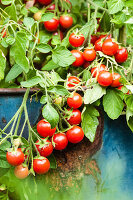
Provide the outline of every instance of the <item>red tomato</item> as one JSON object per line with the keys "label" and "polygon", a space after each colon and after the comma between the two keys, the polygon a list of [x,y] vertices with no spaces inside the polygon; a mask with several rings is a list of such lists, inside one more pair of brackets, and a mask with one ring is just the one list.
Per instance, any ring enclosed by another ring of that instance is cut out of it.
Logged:
{"label": "red tomato", "polygon": [[56,10],[55,9],[55,4],[53,4],[47,8],[47,10],[52,11]]}
{"label": "red tomato", "polygon": [[98,76],[97,80],[100,85],[105,87],[111,85],[112,81],[113,81],[113,77],[111,73],[107,71],[101,71],[98,75]]}
{"label": "red tomato", "polygon": [[57,133],[59,134],[55,134],[53,137],[53,141],[55,144],[55,149],[58,150],[62,150],[66,148],[68,144],[68,140],[65,134],[61,133]]}
{"label": "red tomato", "polygon": [[62,15],[60,18],[60,25],[64,28],[66,29],[71,27],[73,23],[73,18],[69,15]]}
{"label": "red tomato", "polygon": [[62,31],[57,32],[59,31],[57,31],[52,34],[54,35],[59,35],[60,33],[60,37],[61,41],[63,40],[64,36],[62,32]]}
{"label": "red tomato", "polygon": [[59,25],[59,20],[54,18],[48,21],[45,21],[44,24],[45,29],[48,31],[52,32],[56,31]]}
{"label": "red tomato", "polygon": [[40,4],[44,5],[48,5],[51,4],[52,0],[37,0]]}
{"label": "red tomato", "polygon": [[126,61],[128,57],[128,53],[126,49],[127,48],[120,48],[122,49],[118,49],[117,53],[115,54],[115,58],[116,62],[121,63],[125,62]]}
{"label": "red tomato", "polygon": [[14,172],[15,176],[19,179],[24,179],[29,175],[29,171],[27,166],[24,167],[23,165],[19,165],[15,167]]}
{"label": "red tomato", "polygon": [[72,50],[71,52],[76,59],[76,60],[72,65],[75,67],[81,67],[79,66],[83,65],[84,61],[83,54],[81,51],[77,50]]}
{"label": "red tomato", "polygon": [[2,37],[3,39],[6,35],[6,32],[3,28],[1,35],[2,33]]}
{"label": "red tomato", "polygon": [[9,152],[7,152],[6,156],[8,163],[12,165],[12,166],[16,166],[22,164],[24,161],[24,154],[21,149],[22,148],[18,148],[17,150]]}
{"label": "red tomato", "polygon": [[74,33],[72,33],[69,37],[69,41],[72,46],[77,47],[82,46],[82,44],[83,44],[85,39],[83,35],[84,34],[77,35]]}
{"label": "red tomato", "polygon": [[85,61],[83,65],[84,69],[85,69],[90,66],[91,62],[89,62]]}
{"label": "red tomato", "polygon": [[79,143],[82,139],[83,141],[84,135],[84,133],[81,127],[77,126],[74,126],[74,127],[68,130],[66,134],[67,137],[69,142],[74,143]]}
{"label": "red tomato", "polygon": [[41,146],[36,144],[41,141],[37,140],[35,144],[37,148],[37,149],[39,152],[41,156],[46,157],[50,155],[51,155],[52,151],[53,153],[53,148],[52,143],[48,140],[46,140],[44,145],[42,146],[44,147],[39,147]]}
{"label": "red tomato", "polygon": [[104,71],[106,70],[106,66],[104,64],[100,64],[95,67],[91,69],[91,74],[94,76],[92,77],[96,77],[99,73],[99,72]]}
{"label": "red tomato", "polygon": [[[77,125],[81,123],[81,114],[80,110],[76,109],[75,108],[72,112],[72,115],[69,120],[66,121],[68,121],[70,125]],[[68,110],[70,110],[69,108]]]}
{"label": "red tomato", "polygon": [[[109,39],[110,38],[111,39],[111,35],[110,34],[107,36],[107,34],[106,35],[101,35],[99,36],[99,39],[105,38],[106,37],[106,39]],[[106,36],[107,36],[107,37]]]}
{"label": "red tomato", "polygon": [[114,73],[113,76],[113,82],[111,83],[111,87],[119,87],[121,84],[119,81],[121,77],[121,75],[117,73]]}
{"label": "red tomato", "polygon": [[79,108],[82,104],[82,98],[78,93],[74,93],[72,97],[68,97],[67,99],[67,103],[70,108],[75,108],[73,109]]}
{"label": "red tomato", "polygon": [[48,172],[50,168],[50,163],[48,159],[46,158],[39,158],[41,159],[37,158],[33,160],[33,167],[34,171],[38,174],[44,174]]}
{"label": "red tomato", "polygon": [[44,120],[42,120],[38,122],[37,127],[37,132],[38,132],[40,136],[45,137],[49,137],[47,136],[51,137],[55,132],[56,130],[56,127],[52,129],[51,130],[51,126],[50,123]]}
{"label": "red tomato", "polygon": [[93,61],[96,57],[96,51],[93,49],[85,49],[83,53],[83,56],[86,61]]}
{"label": "red tomato", "polygon": [[103,43],[101,39],[98,39],[95,43],[95,50],[98,51],[102,51],[102,45]]}
{"label": "red tomato", "polygon": [[96,35],[91,35],[91,42],[94,46],[95,42],[99,39]]}
{"label": "red tomato", "polygon": [[75,87],[76,84],[79,84],[80,80],[78,77],[74,76],[70,76],[67,81],[68,82],[67,85],[69,87]]}
{"label": "red tomato", "polygon": [[112,41],[114,40],[110,39],[107,39],[103,42],[102,47],[102,52],[107,55],[112,56],[116,54],[118,50],[118,44]]}

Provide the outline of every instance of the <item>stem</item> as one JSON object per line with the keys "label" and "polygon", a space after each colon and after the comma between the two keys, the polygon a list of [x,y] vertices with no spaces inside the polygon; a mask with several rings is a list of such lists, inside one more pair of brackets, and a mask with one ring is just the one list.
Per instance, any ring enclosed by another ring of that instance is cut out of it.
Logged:
{"label": "stem", "polygon": [[119,36],[118,41],[123,44],[124,44],[125,47],[126,45],[126,26],[125,25],[123,26],[119,29]]}

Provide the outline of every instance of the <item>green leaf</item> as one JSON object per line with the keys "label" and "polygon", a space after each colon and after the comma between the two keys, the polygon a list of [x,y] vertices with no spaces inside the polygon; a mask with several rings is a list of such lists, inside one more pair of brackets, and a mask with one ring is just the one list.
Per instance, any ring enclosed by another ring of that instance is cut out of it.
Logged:
{"label": "green leaf", "polygon": [[13,45],[15,41],[15,38],[11,35],[6,38],[6,43],[10,45]]}
{"label": "green leaf", "polygon": [[11,147],[11,143],[8,141],[6,141],[0,145],[0,150],[8,150],[6,149]]}
{"label": "green leaf", "polygon": [[25,17],[23,21],[23,24],[30,30],[33,25],[35,21],[33,18],[29,17]]}
{"label": "green leaf", "polygon": [[68,49],[62,46],[58,46],[57,48],[53,50],[52,58],[54,63],[58,64],[59,66],[66,67],[70,65],[76,60],[75,58],[69,50],[66,50]]}
{"label": "green leaf", "polygon": [[[10,6],[6,7],[4,11],[10,16],[10,19],[15,21],[16,22],[17,22],[17,18],[16,7],[13,2]],[[7,15],[6,16],[7,18]]]}
{"label": "green leaf", "polygon": [[52,169],[56,169],[57,167],[57,163],[55,158],[53,154],[51,154],[51,155],[47,157],[50,163],[50,168]]}
{"label": "green leaf", "polygon": [[133,132],[133,111],[131,111],[127,106],[126,115],[127,123],[132,132]]}
{"label": "green leaf", "polygon": [[39,34],[40,43],[46,44],[52,37],[52,34],[47,32],[43,30],[44,31],[40,31]]}
{"label": "green leaf", "polygon": [[57,86],[52,86],[48,88],[48,91],[54,93],[56,93],[58,95],[64,96],[69,94],[68,90],[63,86],[59,85]]}
{"label": "green leaf", "polygon": [[54,63],[53,60],[50,60],[47,64],[43,66],[41,70],[44,70],[49,71],[53,69],[55,69],[59,67],[59,65]]}
{"label": "green leaf", "polygon": [[8,82],[14,79],[20,75],[23,71],[23,70],[19,65],[15,64],[8,73],[5,79],[5,82]]}
{"label": "green leaf", "polygon": [[126,21],[124,22],[127,24],[133,24],[133,17],[131,17]]}
{"label": "green leaf", "polygon": [[0,149],[0,159],[6,159],[6,152],[5,151]]}
{"label": "green leaf", "polygon": [[14,1],[12,0],[1,0],[2,4],[4,5],[8,5],[12,3]]}
{"label": "green leaf", "polygon": [[54,71],[52,71],[51,74],[51,79],[55,85],[59,82],[62,82],[63,80],[59,75],[59,74]]}
{"label": "green leaf", "polygon": [[109,89],[108,88],[107,93],[103,98],[103,104],[105,112],[106,112],[111,119],[117,119],[120,115],[121,114],[124,107],[123,99],[121,97],[119,91],[118,91],[114,89]]}
{"label": "green leaf", "polygon": [[0,168],[10,168],[11,166],[6,160],[0,159]]}
{"label": "green leaf", "polygon": [[103,87],[102,87],[98,84],[95,85],[85,91],[84,98],[84,103],[87,104],[91,104],[98,100],[99,99],[105,94],[106,94],[106,89]]}
{"label": "green leaf", "polygon": [[85,111],[83,111],[82,116],[82,128],[86,137],[92,142],[94,141],[96,133],[97,127],[99,123],[98,119],[97,117],[99,116],[99,112],[91,105],[89,105],[85,107]]}
{"label": "green leaf", "polygon": [[6,58],[0,48],[0,80],[4,79],[4,73],[6,65]]}
{"label": "green leaf", "polygon": [[42,44],[38,44],[36,48],[36,49],[42,53],[49,53],[52,49],[50,45],[41,43]]}
{"label": "green leaf", "polygon": [[46,104],[48,101],[47,97],[45,96],[47,95],[43,95],[40,100],[41,105],[42,104]]}
{"label": "green leaf", "polygon": [[83,81],[88,81],[88,78],[89,80],[91,76],[91,72],[89,70],[85,70],[83,73]]}
{"label": "green leaf", "polygon": [[129,95],[125,97],[125,102],[130,110],[133,111],[133,95]]}
{"label": "green leaf", "polygon": [[27,9],[29,10],[29,11],[33,13],[36,13],[40,10],[36,7],[31,7]]}
{"label": "green leaf", "polygon": [[21,86],[24,87],[28,87],[26,88],[32,87],[36,85],[41,82],[42,82],[42,80],[39,76],[35,76],[30,79],[26,81],[21,82]]}
{"label": "green leaf", "polygon": [[107,2],[109,11],[110,14],[114,14],[122,10],[124,6],[124,4],[123,0],[111,0]]}
{"label": "green leaf", "polygon": [[47,13],[46,13],[42,15],[41,20],[41,21],[45,22],[46,21],[52,20],[50,19],[54,18],[55,14],[54,16],[54,13],[49,13],[51,12]]}
{"label": "green leaf", "polygon": [[48,103],[48,104],[44,106],[42,110],[42,114],[44,118],[45,119],[50,123],[52,128],[56,127],[59,121],[59,116],[56,110]]}

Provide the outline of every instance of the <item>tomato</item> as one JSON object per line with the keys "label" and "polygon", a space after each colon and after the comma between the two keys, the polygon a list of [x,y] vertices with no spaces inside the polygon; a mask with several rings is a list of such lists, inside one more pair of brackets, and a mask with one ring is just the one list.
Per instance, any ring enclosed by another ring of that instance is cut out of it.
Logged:
{"label": "tomato", "polygon": [[67,99],[67,103],[69,107],[74,109],[79,108],[82,104],[82,98],[78,93],[74,93],[72,97],[68,97]]}
{"label": "tomato", "polygon": [[121,76],[121,75],[117,73],[113,73],[113,82],[111,83],[111,87],[119,87],[121,84],[119,80],[120,80]]}
{"label": "tomato", "polygon": [[50,123],[44,120],[42,120],[38,122],[37,127],[37,132],[38,132],[40,136],[45,137],[49,137],[47,136],[51,137],[55,132],[56,130],[56,127],[52,129],[51,130],[51,126]]}
{"label": "tomato", "polygon": [[23,166],[22,164],[17,166],[16,166],[14,170],[14,172],[15,176],[19,179],[24,179],[29,175],[29,171],[27,166]]}
{"label": "tomato", "polygon": [[[117,88],[117,89],[121,91],[124,86],[122,85]],[[128,92],[125,94],[130,94],[129,89]]]}
{"label": "tomato", "polygon": [[85,61],[83,65],[84,69],[85,69],[91,65],[91,62],[87,61],[89,62]]}
{"label": "tomato", "polygon": [[55,149],[58,150],[62,150],[66,148],[68,144],[68,140],[65,134],[61,133],[57,133],[59,134],[55,134],[53,137],[53,141],[55,144]]}
{"label": "tomato", "polygon": [[110,39],[107,39],[103,42],[102,47],[102,52],[107,55],[112,56],[116,54],[118,50],[118,44],[112,41],[114,40]]}
{"label": "tomato", "polygon": [[84,133],[81,127],[77,126],[74,126],[74,127],[68,130],[66,134],[67,137],[69,142],[74,143],[78,143],[83,140],[84,136]]}
{"label": "tomato", "polygon": [[68,82],[67,85],[69,87],[75,87],[76,84],[79,84],[80,80],[78,77],[74,76],[70,76],[67,81]]}
{"label": "tomato", "polygon": [[61,33],[63,32],[59,30],[59,32],[57,31],[52,34],[55,35],[60,35],[60,40],[62,41],[64,37],[63,33]]}
{"label": "tomato", "polygon": [[91,35],[91,42],[94,46],[95,42],[99,39],[96,35]]}
{"label": "tomato", "polygon": [[9,152],[7,152],[6,156],[8,163],[12,165],[12,166],[16,166],[22,164],[24,161],[24,154],[21,149],[22,148],[17,148],[19,149]]}
{"label": "tomato", "polygon": [[42,158],[37,158],[33,160],[33,167],[34,171],[38,174],[44,174],[48,172],[50,168],[50,163],[48,159],[43,157],[44,158],[40,157]]}
{"label": "tomato", "polygon": [[3,29],[1,33],[2,34],[2,38],[4,38],[6,35],[6,31]]}
{"label": "tomato", "polygon": [[72,33],[69,37],[69,41],[72,46],[77,47],[82,46],[82,44],[83,44],[85,39],[83,35],[83,34],[78,35],[74,33]]}
{"label": "tomato", "polygon": [[[80,110],[76,109],[75,108],[72,112],[72,117],[71,115],[70,119],[66,120],[68,121],[70,125],[77,125],[81,123],[81,114]],[[68,110],[70,110],[69,108]]]}
{"label": "tomato", "polygon": [[71,27],[73,23],[73,18],[69,15],[63,15],[61,16],[60,17],[60,21],[59,19],[60,24],[63,28],[67,29]]}
{"label": "tomato", "polygon": [[96,57],[96,51],[93,49],[85,49],[83,53],[83,56],[86,61],[93,61]]}
{"label": "tomato", "polygon": [[76,60],[72,65],[75,67],[81,67],[79,66],[83,65],[84,61],[83,53],[81,51],[77,50],[72,50],[71,52],[76,59]]}
{"label": "tomato", "polygon": [[102,43],[103,43],[101,39],[98,39],[95,43],[95,51],[102,51]]}
{"label": "tomato", "polygon": [[55,4],[53,4],[47,8],[47,10],[52,11],[56,10],[55,9]]}
{"label": "tomato", "polygon": [[101,35],[100,34],[99,39],[105,38],[105,36],[107,40],[108,39],[110,38],[111,40],[111,35],[109,33],[108,37],[107,34],[105,35]]}
{"label": "tomato", "polygon": [[118,49],[117,53],[115,54],[115,58],[116,62],[121,63],[125,62],[126,61],[128,57],[128,53],[126,49],[127,48],[120,48],[122,49]]}
{"label": "tomato", "polygon": [[41,10],[40,12],[39,10],[38,12],[34,14],[33,18],[37,21],[41,20],[42,14]]}
{"label": "tomato", "polygon": [[43,5],[47,5],[51,4],[52,0],[38,0],[39,3]]}
{"label": "tomato", "polygon": [[56,31],[59,25],[59,20],[54,18],[48,21],[45,21],[44,24],[45,29],[48,31],[52,32]]}
{"label": "tomato", "polygon": [[97,82],[98,80],[98,83],[102,86],[106,86],[104,87],[111,85],[112,81],[113,81],[113,77],[111,73],[107,71],[101,71],[98,75]]}
{"label": "tomato", "polygon": [[95,77],[100,73],[98,72],[105,71],[106,70],[106,66],[103,64],[98,64],[97,66],[91,69],[91,75],[92,73],[93,77]]}
{"label": "tomato", "polygon": [[[53,147],[51,142],[48,140],[42,139],[46,141],[44,141],[45,144],[44,145],[42,144],[41,143],[39,140],[37,140],[35,144],[37,148],[37,149],[39,152],[41,156],[46,157],[50,155],[53,151]],[[40,142],[39,146],[37,143],[39,143]],[[41,146],[40,148],[40,143],[41,145]]]}

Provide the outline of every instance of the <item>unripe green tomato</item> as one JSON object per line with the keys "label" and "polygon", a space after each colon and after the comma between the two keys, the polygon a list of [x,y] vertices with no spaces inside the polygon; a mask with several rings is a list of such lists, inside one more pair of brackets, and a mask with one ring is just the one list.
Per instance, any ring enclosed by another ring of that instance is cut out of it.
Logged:
{"label": "unripe green tomato", "polygon": [[62,97],[57,97],[55,100],[55,104],[60,105],[61,105],[62,101]]}
{"label": "unripe green tomato", "polygon": [[42,16],[42,12],[41,11],[37,11],[39,12],[35,13],[33,17],[36,21],[40,21]]}

